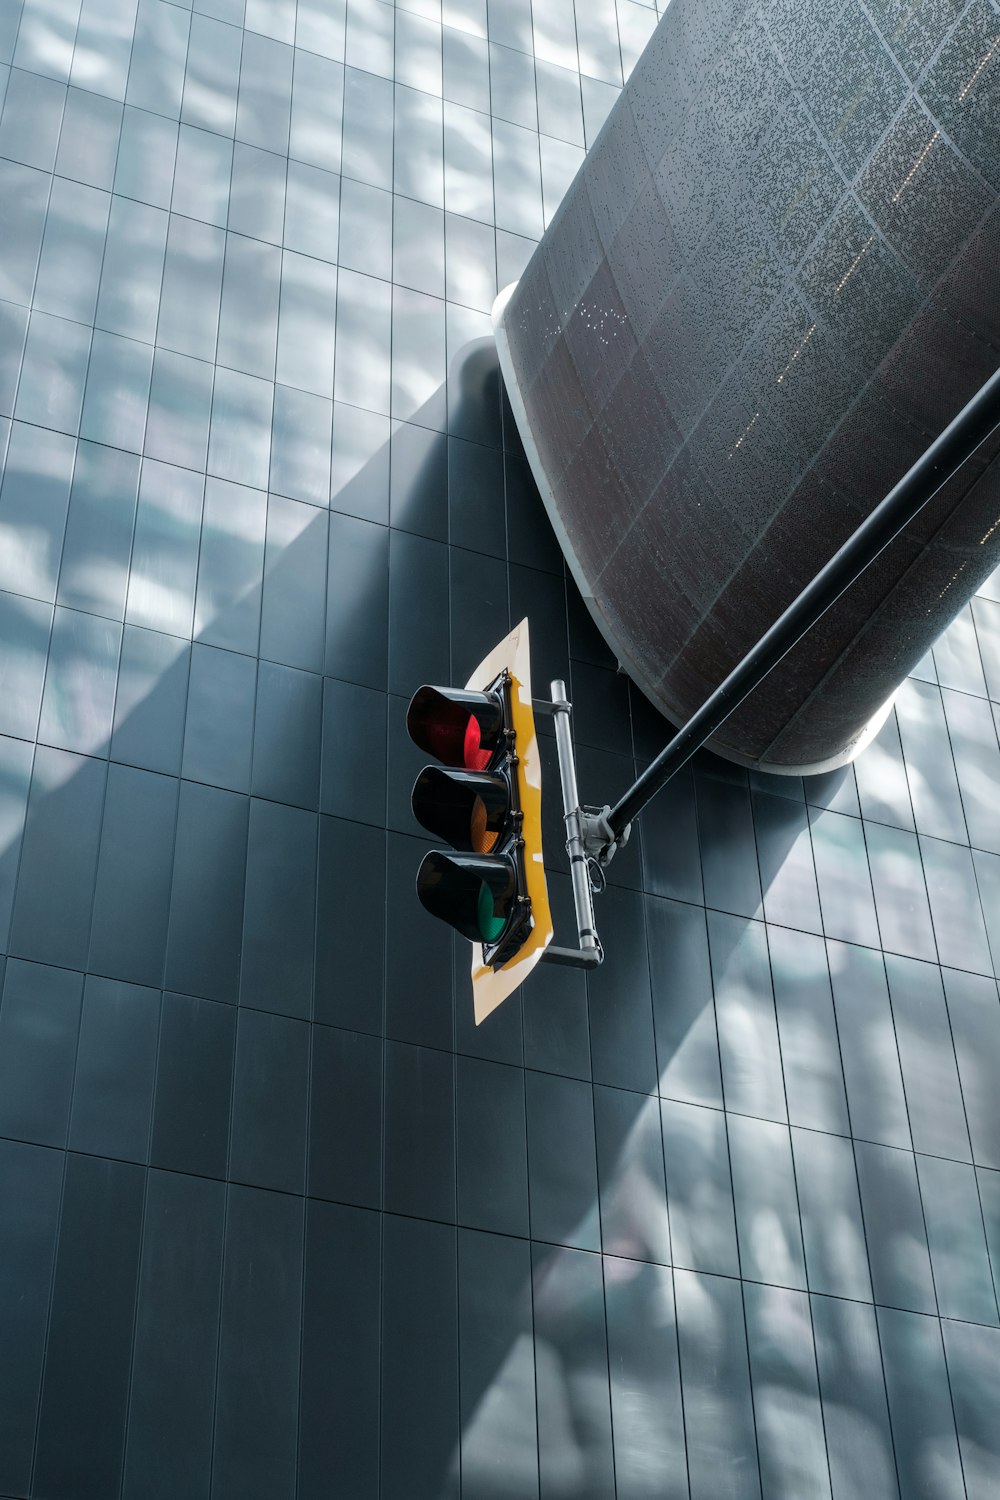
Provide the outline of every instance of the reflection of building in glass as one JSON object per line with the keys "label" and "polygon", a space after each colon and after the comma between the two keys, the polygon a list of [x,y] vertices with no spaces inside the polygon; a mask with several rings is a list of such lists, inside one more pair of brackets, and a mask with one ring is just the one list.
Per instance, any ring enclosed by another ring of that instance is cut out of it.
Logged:
{"label": "reflection of building in glass", "polygon": [[[999,955],[1000,589],[989,581],[903,687],[884,730],[852,769],[803,782],[748,773],[705,755],[644,814],[599,909],[609,960],[595,976],[547,970],[477,1030],[464,988],[468,954],[420,910],[411,888],[424,843],[408,812],[414,766],[402,711],[420,681],[459,681],[513,622],[530,615],[538,680],[565,676],[574,697],[582,795],[603,800],[661,745],[663,722],[621,676],[565,573],[501,396],[489,318],[497,288],[517,279],[657,18],[634,0],[395,7],[369,0],[193,0],[9,0],[0,15],[0,946],[0,1494],[10,1497],[418,1500],[906,1499],[983,1500],[1000,1465],[994,1266],[1000,1266]],[[907,68],[925,68],[924,26],[878,3],[864,25],[904,32]],[[557,807],[550,821],[552,901],[565,911]],[[1000,31],[995,6],[975,0],[961,24]],[[781,46],[801,8],[779,4],[768,23]]]}
{"label": "reflection of building in glass", "polygon": [[[861,5],[838,14],[763,0],[739,9],[711,0],[671,7],[538,251],[497,318],[505,377],[540,488],[579,585],[612,649],[653,701],[678,724],[685,721],[996,369],[1000,286],[996,276],[1000,173],[1000,69],[995,14],[984,5],[896,17],[880,35]],[[882,704],[1000,560],[995,444],[978,453],[712,740],[737,761],[787,771],[824,770],[848,760],[883,723]]]}

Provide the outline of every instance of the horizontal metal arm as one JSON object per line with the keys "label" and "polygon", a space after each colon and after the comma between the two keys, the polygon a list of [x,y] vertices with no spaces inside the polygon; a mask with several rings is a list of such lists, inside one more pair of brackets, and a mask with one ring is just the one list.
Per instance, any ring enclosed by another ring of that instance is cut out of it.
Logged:
{"label": "horizontal metal arm", "polygon": [[542,961],[564,966],[568,966],[584,968],[597,968],[603,960],[603,954],[600,949],[591,950],[577,949],[572,949],[550,944],[542,953]]}
{"label": "horizontal metal arm", "polygon": [[980,390],[825,565],[616,804],[606,818],[616,840],[657,792],[672,778],[901,531],[922,510],[1000,424],[1000,370]]}

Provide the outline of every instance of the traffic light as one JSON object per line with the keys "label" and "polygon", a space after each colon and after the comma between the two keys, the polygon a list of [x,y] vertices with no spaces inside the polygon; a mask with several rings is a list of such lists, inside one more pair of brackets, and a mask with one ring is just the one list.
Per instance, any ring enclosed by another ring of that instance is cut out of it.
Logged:
{"label": "traffic light", "polygon": [[528,626],[526,619],[477,667],[465,689],[423,686],[413,695],[407,713],[407,729],[414,742],[442,763],[425,767],[417,777],[412,794],[413,814],[425,829],[447,842],[454,852],[435,850],[426,855],[417,873],[417,893],[424,907],[473,943],[472,980],[477,1024],[526,978],[551,940],[552,928],[541,848],[541,775],[531,698]]}

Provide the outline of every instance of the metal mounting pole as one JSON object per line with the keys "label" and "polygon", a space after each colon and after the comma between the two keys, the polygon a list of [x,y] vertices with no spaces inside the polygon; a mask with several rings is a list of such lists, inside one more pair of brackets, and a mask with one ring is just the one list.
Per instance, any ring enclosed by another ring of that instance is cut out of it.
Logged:
{"label": "metal mounting pole", "polygon": [[585,845],[585,815],[580,807],[570,720],[571,708],[563,680],[551,682],[551,704],[537,705],[552,715],[554,725],[566,830],[566,847],[569,858],[579,949],[572,949],[551,945],[542,954],[543,961],[584,968],[597,967],[604,959],[596,929],[588,857]]}

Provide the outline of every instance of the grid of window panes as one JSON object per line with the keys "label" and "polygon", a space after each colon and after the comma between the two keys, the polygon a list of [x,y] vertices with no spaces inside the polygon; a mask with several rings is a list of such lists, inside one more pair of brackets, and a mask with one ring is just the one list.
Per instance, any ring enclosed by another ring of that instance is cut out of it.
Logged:
{"label": "grid of window panes", "polygon": [[[421,681],[457,681],[517,619],[530,616],[536,681],[570,683],[584,800],[609,800],[659,747],[665,727],[620,677],[566,576],[501,397],[488,315],[496,291],[517,276],[657,19],[636,0],[346,0],[0,0],[0,963],[0,1496],[410,1500],[912,1500],[987,1500],[1000,1473],[1000,1094],[1000,746],[1000,585],[976,597],[903,690],[880,738],[853,769],[806,783],[749,776],[705,755],[648,809],[597,907],[608,961],[597,975],[544,969],[481,1029],[471,1025],[466,948],[419,910],[412,880],[423,849],[407,800],[419,759],[402,725],[406,698]],[[546,810],[556,916],[569,914],[557,805]]]}

